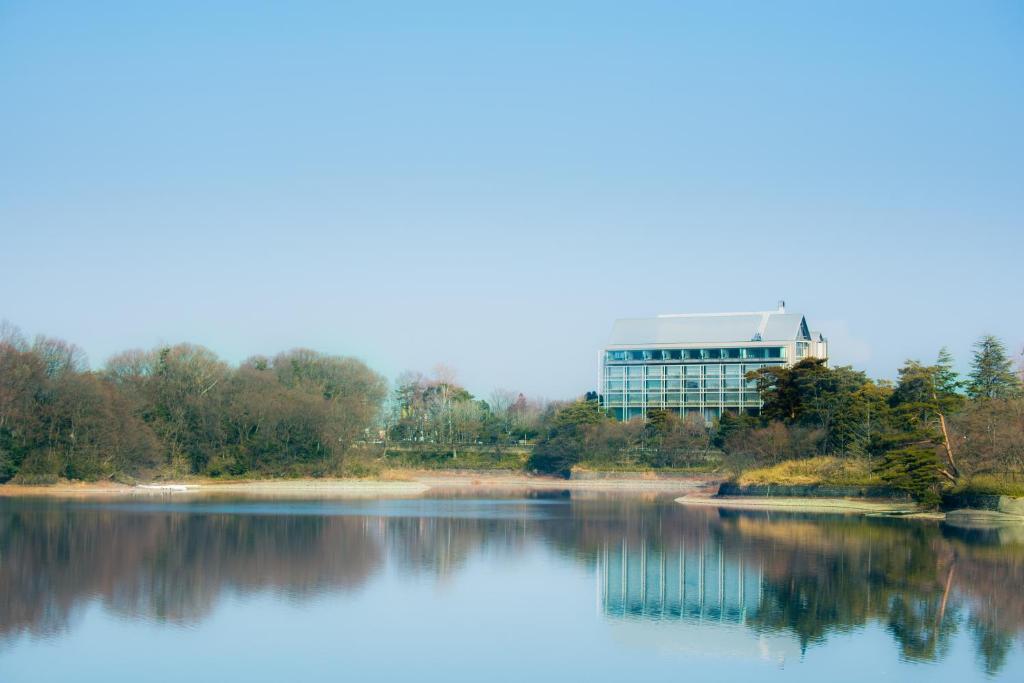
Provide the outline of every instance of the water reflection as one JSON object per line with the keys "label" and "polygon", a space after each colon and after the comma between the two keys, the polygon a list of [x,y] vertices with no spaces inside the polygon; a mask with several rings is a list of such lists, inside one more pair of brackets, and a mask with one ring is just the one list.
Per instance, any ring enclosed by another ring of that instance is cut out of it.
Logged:
{"label": "water reflection", "polygon": [[[270,592],[289,600],[306,601],[323,594],[356,591],[389,569],[401,575],[458,579],[459,570],[475,557],[498,563],[538,547],[568,563],[594,569],[599,614],[611,623],[653,622],[678,625],[674,638],[701,648],[743,648],[742,637],[757,636],[780,659],[869,624],[882,624],[906,661],[943,661],[956,634],[970,633],[981,670],[995,674],[1003,668],[1024,630],[1024,547],[1011,531],[965,532],[934,523],[860,518],[734,513],[685,508],[667,501],[556,498],[543,500],[442,500],[286,505],[288,514],[277,514],[272,504],[235,502],[147,507],[0,500],[0,636],[8,640],[21,634],[56,635],[74,628],[76,614],[95,602],[123,618],[187,624],[207,619],[225,595]],[[729,641],[723,626],[733,626],[739,640]]]}
{"label": "water reflection", "polygon": [[676,547],[650,547],[645,543],[631,549],[625,539],[620,547],[605,548],[598,558],[598,572],[604,614],[615,617],[634,617],[658,620],[694,619],[746,624],[748,617],[756,617],[763,598],[763,575],[760,567],[739,559],[727,561],[722,543],[701,543],[688,548],[684,541]]}
{"label": "water reflection", "polygon": [[854,517],[828,518],[741,512],[707,514],[667,509],[655,520],[643,520],[632,529],[611,534],[597,556],[601,609],[607,617],[738,624],[762,634],[788,633],[796,636],[801,651],[834,633],[847,632],[872,622],[884,625],[908,661],[940,661],[948,652],[952,637],[963,627],[971,631],[982,668],[989,673],[998,673],[1024,628],[1024,546],[1006,540],[1015,538],[1013,529],[966,533],[943,525]]}

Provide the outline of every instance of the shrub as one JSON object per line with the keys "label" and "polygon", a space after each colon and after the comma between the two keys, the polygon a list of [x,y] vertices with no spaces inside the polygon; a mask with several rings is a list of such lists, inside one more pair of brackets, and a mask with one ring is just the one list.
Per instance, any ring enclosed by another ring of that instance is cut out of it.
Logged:
{"label": "shrub", "polygon": [[882,480],[900,490],[905,491],[921,504],[930,507],[938,506],[941,496],[941,483],[939,471],[939,462],[935,447],[923,445],[912,445],[888,451],[876,469]]}
{"label": "shrub", "polygon": [[527,463],[527,468],[540,473],[557,475],[565,478],[569,477],[573,466],[580,462],[583,450],[581,440],[577,435],[575,428],[564,428],[554,430],[539,440]]}
{"label": "shrub", "polygon": [[11,479],[17,471],[17,467],[13,460],[7,452],[1,449],[0,450],[0,483],[3,483]]}
{"label": "shrub", "polygon": [[12,484],[28,486],[48,486],[57,484],[60,479],[56,474],[48,473],[34,473],[20,472],[10,480]]}

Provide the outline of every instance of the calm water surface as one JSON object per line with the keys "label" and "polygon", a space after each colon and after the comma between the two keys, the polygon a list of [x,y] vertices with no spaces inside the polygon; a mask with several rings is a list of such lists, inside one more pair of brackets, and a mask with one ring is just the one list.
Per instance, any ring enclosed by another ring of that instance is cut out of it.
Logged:
{"label": "calm water surface", "polygon": [[1013,530],[969,533],[932,522],[688,509],[665,499],[554,496],[526,498],[450,498],[362,501],[283,501],[210,499],[168,502],[67,502],[0,499],[0,681],[169,681],[398,680],[453,681],[504,680],[757,680],[1024,681],[1024,533]]}

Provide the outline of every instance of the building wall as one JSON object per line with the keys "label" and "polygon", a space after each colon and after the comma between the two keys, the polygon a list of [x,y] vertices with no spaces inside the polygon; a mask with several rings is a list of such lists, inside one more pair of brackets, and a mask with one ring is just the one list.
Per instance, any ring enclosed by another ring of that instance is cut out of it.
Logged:
{"label": "building wall", "polygon": [[683,416],[695,414],[709,422],[720,417],[724,412],[757,414],[763,404],[754,383],[745,379],[746,373],[763,367],[790,364],[803,358],[825,352],[823,342],[794,342],[785,343],[757,342],[729,345],[667,345],[640,347],[612,347],[605,350],[601,360],[600,392],[603,404],[617,419],[645,418],[649,409],[654,408],[672,410]]}

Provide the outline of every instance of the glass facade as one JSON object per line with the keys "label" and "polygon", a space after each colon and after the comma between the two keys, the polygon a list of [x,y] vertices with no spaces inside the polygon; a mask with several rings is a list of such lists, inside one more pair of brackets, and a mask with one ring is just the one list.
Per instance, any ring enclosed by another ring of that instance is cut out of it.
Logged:
{"label": "glass facade", "polygon": [[827,362],[828,355],[827,340],[819,333],[810,331],[804,316],[787,312],[782,301],[777,310],[735,313],[671,314],[647,318],[616,319],[607,345],[599,358],[598,391],[606,408],[619,419],[646,417],[648,410],[656,408],[677,411],[683,416],[698,415],[710,422],[727,413],[755,414],[761,411],[762,402],[755,383],[746,379],[747,374],[767,366],[788,366],[812,356]]}
{"label": "glass facade", "polygon": [[[619,420],[645,416],[649,408],[661,408],[676,411],[681,415],[698,414],[708,421],[719,418],[725,411],[755,413],[761,408],[761,401],[754,382],[746,379],[746,373],[768,366],[783,365],[785,347],[761,347],[726,349],[687,349],[677,357],[666,360],[664,353],[672,354],[673,350],[609,351],[605,355],[601,385],[602,403]],[[687,361],[685,355],[692,351],[699,353],[702,362]],[[746,359],[762,359],[764,362],[746,362]],[[703,354],[715,351],[719,353],[718,357]],[[638,361],[631,354],[641,354]],[[729,353],[724,357],[720,354],[724,351]]]}

